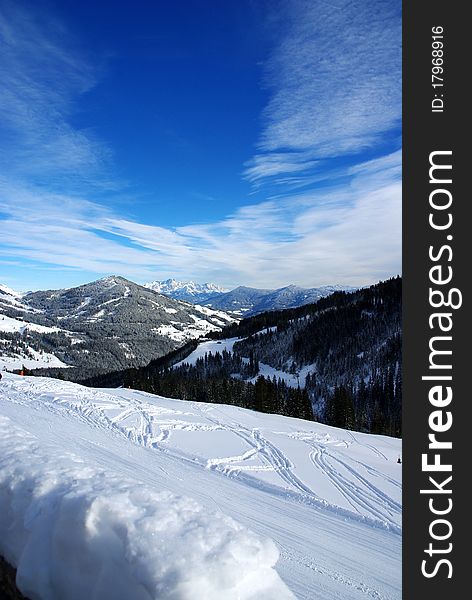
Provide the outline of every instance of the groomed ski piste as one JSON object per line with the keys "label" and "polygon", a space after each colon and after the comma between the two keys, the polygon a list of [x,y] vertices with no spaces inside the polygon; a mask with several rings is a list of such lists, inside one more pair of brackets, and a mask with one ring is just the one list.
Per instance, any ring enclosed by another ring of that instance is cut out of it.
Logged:
{"label": "groomed ski piste", "polygon": [[48,378],[22,377],[4,373],[0,385],[0,554],[17,569],[17,587],[32,600],[152,600],[293,600],[401,599],[401,465],[396,462],[402,450],[400,439],[351,432],[297,419],[259,413],[231,406],[174,400],[128,389],[95,389]]}

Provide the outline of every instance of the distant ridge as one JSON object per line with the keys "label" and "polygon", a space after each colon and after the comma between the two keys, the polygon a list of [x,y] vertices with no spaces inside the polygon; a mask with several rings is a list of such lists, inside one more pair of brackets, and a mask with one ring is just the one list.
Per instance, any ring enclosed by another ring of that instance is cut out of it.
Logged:
{"label": "distant ridge", "polygon": [[169,279],[165,281],[155,281],[144,284],[148,288],[173,298],[210,307],[237,315],[246,317],[268,311],[289,308],[293,308],[314,302],[337,291],[353,291],[358,288],[342,285],[328,285],[311,288],[304,288],[293,284],[276,289],[263,289],[241,286],[229,291],[213,283],[198,284],[192,281],[187,282]]}
{"label": "distant ridge", "polygon": [[166,295],[178,300],[182,300],[196,304],[203,303],[211,297],[227,292],[228,290],[218,285],[211,283],[205,283],[201,284],[191,281],[181,281],[172,278],[162,281],[153,281],[144,284],[144,287],[151,289],[156,292]]}

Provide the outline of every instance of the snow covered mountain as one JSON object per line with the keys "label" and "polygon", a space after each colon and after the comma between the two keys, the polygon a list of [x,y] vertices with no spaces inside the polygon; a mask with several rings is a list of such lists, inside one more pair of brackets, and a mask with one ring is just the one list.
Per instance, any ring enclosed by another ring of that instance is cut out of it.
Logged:
{"label": "snow covered mountain", "polygon": [[294,285],[290,285],[279,289],[272,290],[253,288],[241,286],[229,292],[211,297],[203,303],[212,308],[221,310],[245,317],[259,314],[263,312],[291,308],[313,303],[321,298],[329,295],[336,291],[350,291],[356,288],[336,285],[313,288],[304,288]]}
{"label": "snow covered mountain", "polygon": [[17,292],[6,286],[0,284],[0,302],[6,302],[8,303],[13,302],[19,298],[20,294]]}
{"label": "snow covered mountain", "polygon": [[208,299],[217,295],[227,292],[227,290],[215,284],[211,283],[198,284],[192,281],[180,281],[173,279],[168,279],[164,281],[154,281],[144,284],[144,286],[157,292],[171,297],[175,299],[181,300],[197,304],[205,303]]}
{"label": "snow covered mountain", "polygon": [[235,320],[223,312],[175,300],[138,285],[119,276],[109,276],[94,282],[70,289],[30,292],[19,298],[7,292],[2,292],[3,303],[0,309],[0,353],[6,366],[19,368],[23,363],[27,368],[72,366],[90,370],[107,370],[142,365],[174,349],[187,341],[221,329]]}
{"label": "snow covered mountain", "polygon": [[26,596],[39,599],[110,598],[117,600],[155,600],[159,598],[221,600],[330,600],[401,599],[401,466],[396,462],[402,451],[400,439],[352,432],[302,420],[254,412],[232,406],[172,400],[129,389],[95,389],[49,378],[23,377],[5,374],[1,382],[0,438],[0,553],[17,571],[17,585]]}
{"label": "snow covered mountain", "polygon": [[50,336],[62,332],[60,328],[53,326],[48,326],[49,321],[45,319],[41,313],[24,302],[23,295],[0,284],[0,368],[19,369],[23,366],[30,368],[41,366],[53,368],[62,368],[68,366],[41,344],[31,343],[30,337],[38,338]]}
{"label": "snow covered mountain", "polygon": [[11,289],[6,286],[0,284],[0,312],[9,312],[10,310],[18,312],[32,312],[30,308],[22,302],[22,294]]}
{"label": "snow covered mountain", "polygon": [[169,279],[165,281],[154,281],[143,285],[157,292],[173,298],[187,301],[196,304],[201,304],[219,310],[246,317],[268,311],[279,310],[296,307],[315,302],[319,299],[331,294],[336,291],[350,291],[357,289],[349,286],[333,285],[311,288],[303,288],[295,285],[291,285],[276,289],[263,289],[240,286],[230,291],[211,283],[199,284],[192,282],[185,282]]}

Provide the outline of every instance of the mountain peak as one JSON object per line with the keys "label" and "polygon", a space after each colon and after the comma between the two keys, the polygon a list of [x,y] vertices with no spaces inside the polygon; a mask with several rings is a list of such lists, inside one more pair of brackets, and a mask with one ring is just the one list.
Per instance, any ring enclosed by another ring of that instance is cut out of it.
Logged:
{"label": "mountain peak", "polygon": [[165,295],[169,296],[175,299],[187,301],[193,303],[200,303],[204,302],[213,296],[227,292],[223,287],[209,282],[201,284],[193,281],[182,281],[172,278],[162,281],[157,280],[150,282],[144,284],[144,287]]}
{"label": "mountain peak", "polygon": [[109,275],[97,280],[97,282],[101,282],[113,284],[120,283],[133,283],[121,276],[117,275]]}

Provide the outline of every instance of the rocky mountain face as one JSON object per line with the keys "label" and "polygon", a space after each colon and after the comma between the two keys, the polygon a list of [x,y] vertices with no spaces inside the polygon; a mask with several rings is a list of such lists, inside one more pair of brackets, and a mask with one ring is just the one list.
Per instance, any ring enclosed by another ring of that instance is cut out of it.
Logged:
{"label": "rocky mountain face", "polygon": [[303,288],[295,285],[291,285],[276,289],[264,289],[241,286],[229,291],[215,284],[210,283],[200,284],[191,281],[187,282],[169,279],[165,281],[152,281],[143,285],[148,288],[172,298],[206,306],[233,314],[239,317],[247,317],[268,311],[281,310],[313,303],[320,299],[337,291],[352,291],[356,289],[349,286],[332,285],[313,288]]}
{"label": "rocky mountain face", "polygon": [[203,304],[210,298],[220,294],[224,294],[227,290],[215,284],[211,283],[198,284],[192,281],[185,282],[172,279],[168,279],[164,281],[155,281],[144,284],[144,286],[152,290],[179,300],[190,302],[194,304]]}
{"label": "rocky mountain face", "polygon": [[[21,297],[2,290],[0,313],[0,333],[1,337],[0,354],[30,361],[29,367],[50,367],[68,365],[91,373],[95,370],[103,371],[142,365],[173,350],[187,341],[217,331],[235,320],[223,312],[175,300],[118,276],[110,276],[88,284],[68,289],[31,292]],[[69,376],[68,370],[64,369],[63,376]],[[51,356],[59,360],[58,364],[51,360]]]}

